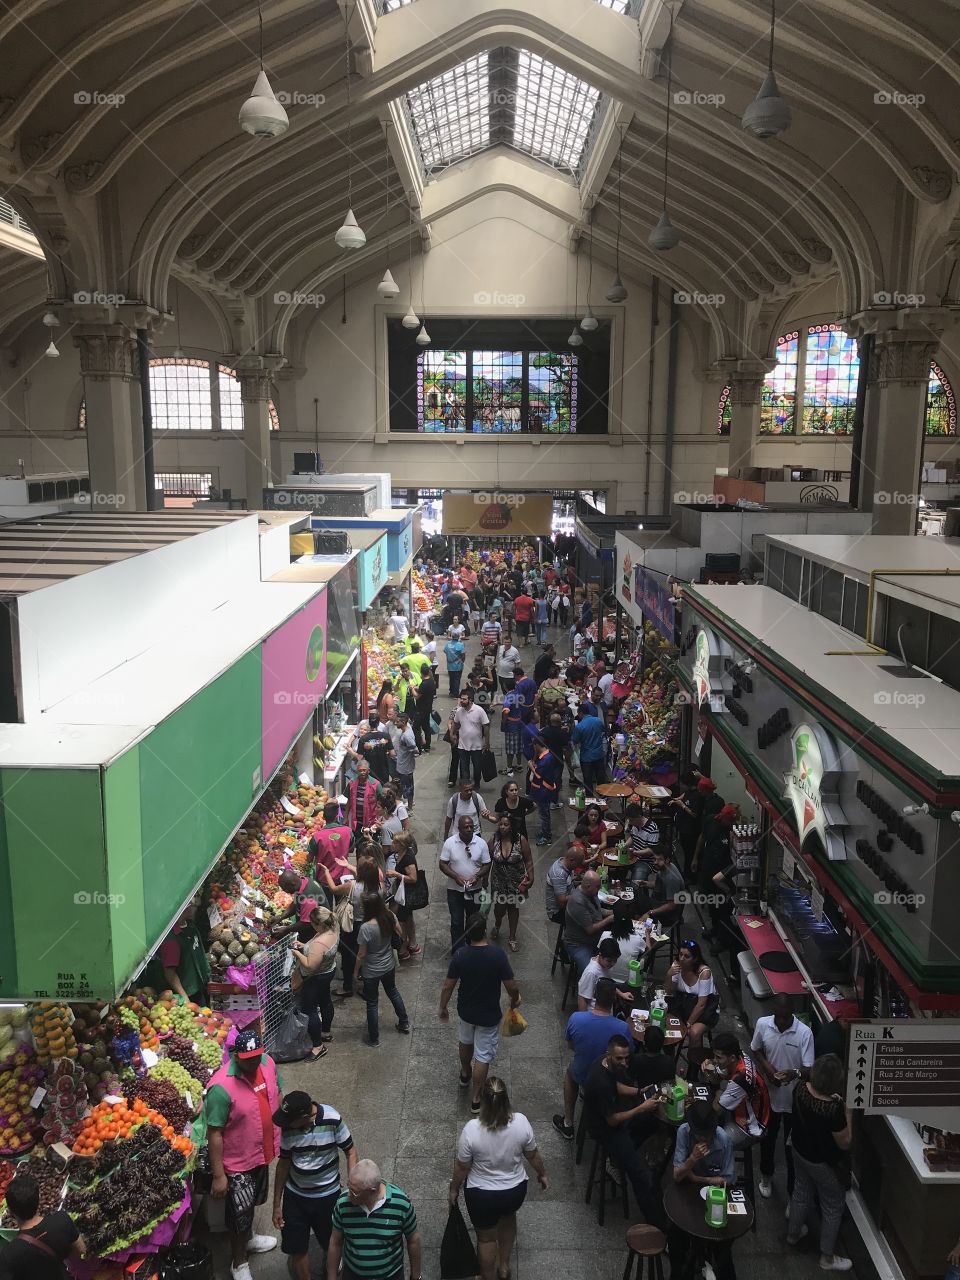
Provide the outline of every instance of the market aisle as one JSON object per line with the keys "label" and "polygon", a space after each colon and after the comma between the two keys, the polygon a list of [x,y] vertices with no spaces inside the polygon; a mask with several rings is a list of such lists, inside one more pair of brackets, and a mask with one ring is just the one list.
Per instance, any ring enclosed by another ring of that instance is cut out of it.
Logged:
{"label": "market aisle", "polygon": [[[468,1091],[458,1089],[455,1011],[448,1026],[437,1020],[438,991],[446,973],[450,932],[444,881],[437,868],[443,808],[451,792],[447,786],[448,746],[438,741],[433,752],[418,759],[413,824],[431,889],[431,907],[417,918],[422,959],[401,967],[400,986],[414,1026],[410,1038],[397,1034],[385,998],[381,1002],[381,1047],[372,1050],[363,1044],[364,1005],[357,997],[338,1009],[330,1051],[319,1064],[297,1064],[283,1068],[288,1088],[302,1088],[340,1108],[354,1134],[360,1155],[377,1160],[385,1175],[409,1193],[416,1207],[424,1240],[424,1277],[433,1280],[439,1275],[438,1250],[447,1215],[447,1192],[457,1135],[470,1116]],[[560,1009],[563,981],[560,969],[552,981],[549,971],[554,935],[543,910],[543,877],[570,826],[566,810],[555,813],[553,846],[534,850],[538,882],[521,913],[521,952],[510,957],[523,994],[523,1012],[531,1025],[521,1037],[503,1042],[494,1069],[507,1083],[513,1104],[527,1115],[537,1135],[550,1178],[549,1192],[539,1192],[534,1180],[519,1218],[518,1252],[513,1269],[514,1280],[554,1280],[558,1275],[593,1280],[618,1280],[623,1271],[625,1222],[619,1207],[609,1207],[605,1228],[597,1228],[596,1211],[583,1203],[588,1163],[575,1168],[573,1147],[554,1132],[550,1118],[558,1108],[566,1059],[562,1038],[567,1016]],[[737,1245],[739,1280],[766,1280],[776,1270],[782,1280],[797,1280],[816,1271],[816,1255],[783,1251],[783,1201],[761,1202],[758,1232]],[[280,1251],[252,1259],[255,1280],[279,1280],[289,1274]],[[214,1237],[219,1276],[227,1276],[225,1237]],[[502,758],[498,716],[495,712],[491,742]],[[313,1276],[322,1276],[321,1255],[312,1244]],[[273,1232],[266,1205],[256,1229]],[[483,792],[492,807],[502,778]],[[438,708],[445,715],[452,701],[441,695]],[[471,660],[478,644],[475,639],[467,646]]]}

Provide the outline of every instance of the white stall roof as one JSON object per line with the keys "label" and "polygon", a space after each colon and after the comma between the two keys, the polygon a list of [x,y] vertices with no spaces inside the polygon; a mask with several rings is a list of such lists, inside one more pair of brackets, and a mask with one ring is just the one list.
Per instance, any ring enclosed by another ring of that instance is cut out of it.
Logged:
{"label": "white stall roof", "polygon": [[768,546],[778,546],[867,582],[872,571],[890,574],[904,571],[950,569],[960,572],[960,539],[885,535],[824,534],[820,535],[768,535]]}
{"label": "white stall roof", "polygon": [[875,581],[878,594],[882,594],[897,598],[929,612],[933,612],[960,620],[960,570],[946,573],[925,573],[917,575],[878,575]]}
{"label": "white stall roof", "polygon": [[960,776],[960,693],[931,678],[900,678],[881,668],[900,664],[900,659],[888,654],[863,652],[867,647],[861,638],[765,586],[697,586],[688,593],[729,618],[729,623],[755,638],[774,660],[779,659],[800,672],[822,691],[824,701],[872,723],[936,771],[951,777]]}

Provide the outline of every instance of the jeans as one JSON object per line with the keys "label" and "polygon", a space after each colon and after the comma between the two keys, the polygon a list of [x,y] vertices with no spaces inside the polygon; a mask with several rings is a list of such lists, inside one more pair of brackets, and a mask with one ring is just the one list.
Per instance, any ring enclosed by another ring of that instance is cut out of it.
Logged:
{"label": "jeans", "polygon": [[556,793],[531,792],[532,798],[536,801],[539,812],[540,824],[539,839],[551,840],[551,805]]}
{"label": "jeans", "polygon": [[464,945],[464,932],[467,917],[475,913],[479,906],[474,898],[468,899],[464,892],[447,888],[447,895],[448,908],[450,913],[450,925],[451,951],[455,950]]}
{"label": "jeans", "polygon": [[771,1177],[775,1168],[777,1139],[782,1128],[786,1159],[788,1196],[792,1196],[795,1179],[793,1163],[793,1151],[789,1139],[792,1127],[792,1112],[781,1113],[771,1110],[769,1122],[760,1144],[760,1172],[766,1177]]}
{"label": "jeans", "polygon": [[586,761],[581,758],[581,775],[585,791],[589,795],[595,794],[595,787],[607,781],[606,763],[603,759],[595,761]]}
{"label": "jeans", "polygon": [[572,944],[564,940],[564,947],[574,966],[578,981],[587,965],[594,955],[594,947],[588,944]]}
{"label": "jeans", "polygon": [[418,731],[418,746],[422,749],[430,750],[434,730],[432,721],[433,703],[426,704],[422,703],[418,706],[417,725]]}
{"label": "jeans", "polygon": [[461,680],[463,673],[463,669],[457,670],[450,670],[448,667],[449,692],[450,696],[454,698],[459,696]]}
{"label": "jeans", "polygon": [[459,752],[457,747],[454,743],[450,743],[450,764],[448,780],[451,785],[455,784],[458,778],[459,758]]}
{"label": "jeans", "polygon": [[479,788],[482,781],[481,766],[482,750],[470,750],[458,748],[460,780],[465,781],[470,779],[472,765],[473,784]]}
{"label": "jeans", "polygon": [[547,632],[548,624],[545,620],[544,622],[536,621],[536,639],[538,644],[543,645],[547,644]]}
{"label": "jeans", "polygon": [[403,774],[397,773],[397,781],[400,787],[401,797],[407,805],[412,804],[414,796],[414,774]]}
{"label": "jeans", "polygon": [[607,1154],[629,1179],[639,1207],[648,1224],[659,1225],[662,1215],[656,1191],[656,1178],[654,1172],[642,1164],[627,1126],[608,1129],[603,1139]]}
{"label": "jeans", "polygon": [[386,974],[363,977],[368,1036],[372,1044],[379,1043],[379,988],[381,983],[396,1013],[401,1026],[409,1026],[409,1018],[403,1001],[396,984],[396,972],[394,968]]}
{"label": "jeans", "polygon": [[339,948],[341,958],[343,990],[346,994],[352,993],[354,975],[356,964],[359,927],[359,923],[355,923],[354,928],[349,932],[341,932]]}
{"label": "jeans", "polygon": [[821,1221],[820,1234],[820,1253],[826,1255],[834,1254],[845,1205],[845,1191],[832,1167],[826,1163],[810,1162],[794,1150],[795,1182],[789,1208],[788,1239],[795,1239],[804,1225],[815,1200],[819,1201]]}
{"label": "jeans", "polygon": [[318,1047],[322,1042],[322,1033],[329,1033],[334,1019],[334,1007],[331,995],[331,988],[335,970],[331,969],[328,973],[314,975],[305,978],[300,993],[300,1009],[308,1016],[308,1028],[313,1048]]}

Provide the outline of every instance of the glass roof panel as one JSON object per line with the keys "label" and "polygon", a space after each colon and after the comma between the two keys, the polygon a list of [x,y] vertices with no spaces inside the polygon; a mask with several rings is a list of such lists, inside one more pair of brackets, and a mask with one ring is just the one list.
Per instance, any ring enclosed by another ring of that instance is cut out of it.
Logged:
{"label": "glass roof panel", "polygon": [[424,167],[427,171],[444,166],[471,155],[489,145],[489,106],[488,55],[483,52],[408,93],[408,104]]}
{"label": "glass roof panel", "polygon": [[536,158],[572,171],[577,169],[600,95],[598,90],[534,54],[521,50],[518,56],[517,93],[514,132],[514,145]]}

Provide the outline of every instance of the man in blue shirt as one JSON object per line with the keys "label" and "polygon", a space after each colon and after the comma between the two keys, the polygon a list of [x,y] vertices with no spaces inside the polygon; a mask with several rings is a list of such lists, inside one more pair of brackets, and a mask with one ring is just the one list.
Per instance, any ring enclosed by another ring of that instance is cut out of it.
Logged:
{"label": "man in blue shirt", "polygon": [[536,681],[530,676],[526,676],[522,667],[515,666],[515,682],[514,689],[521,699],[521,710],[523,722],[528,723],[531,718],[535,703],[538,687]]}
{"label": "man in blue shirt", "polygon": [[560,767],[555,755],[541,738],[537,738],[533,757],[529,762],[529,795],[537,804],[540,816],[540,831],[536,841],[537,846],[545,846],[551,842],[551,806],[558,793],[557,779]]}
{"label": "man in blue shirt", "polygon": [[444,653],[446,657],[449,683],[449,695],[454,698],[459,697],[460,686],[465,660],[465,646],[462,639],[451,639],[444,645]]}
{"label": "man in blue shirt", "polygon": [[723,1128],[718,1126],[717,1114],[709,1102],[695,1102],[688,1109],[686,1122],[678,1129],[673,1164],[673,1175],[676,1182],[688,1181],[697,1186],[708,1185],[732,1185],[735,1181],[735,1155],[733,1143]]}
{"label": "man in blue shirt", "polygon": [[557,1132],[568,1141],[575,1136],[573,1121],[576,1101],[581,1087],[585,1085],[587,1074],[592,1064],[605,1053],[610,1037],[623,1033],[624,1023],[613,1015],[615,996],[615,983],[609,978],[599,978],[595,988],[593,1008],[583,1012],[574,1012],[567,1021],[566,1038],[573,1048],[573,1056],[566,1069],[563,1085],[563,1114],[553,1114],[553,1125]]}
{"label": "man in blue shirt", "polygon": [[513,777],[515,769],[520,768],[522,751],[521,740],[523,726],[522,715],[522,698],[516,690],[510,690],[504,694],[500,725],[504,735],[504,748],[507,765],[506,773],[508,777]]}
{"label": "man in blue shirt", "polygon": [[602,720],[588,711],[582,702],[578,710],[578,722],[572,731],[571,742],[579,747],[582,781],[588,795],[595,795],[595,787],[607,781],[605,760],[607,748],[606,731]]}

